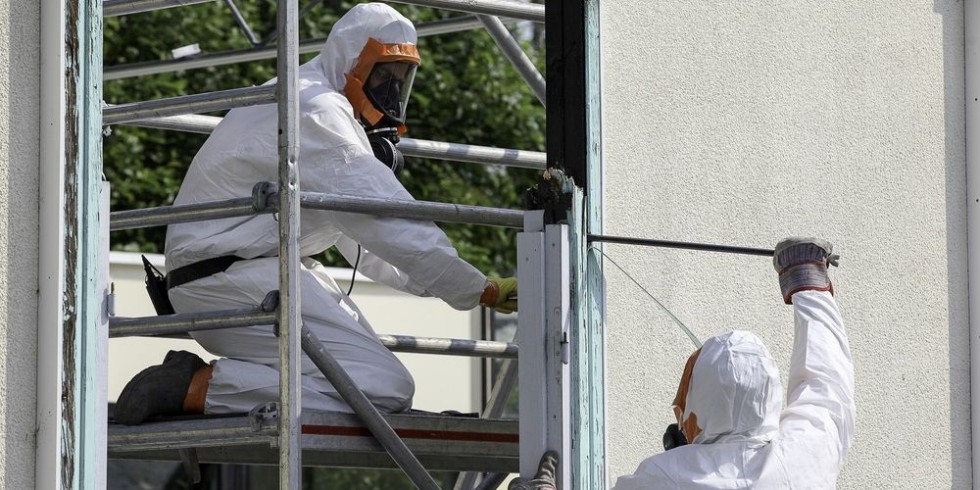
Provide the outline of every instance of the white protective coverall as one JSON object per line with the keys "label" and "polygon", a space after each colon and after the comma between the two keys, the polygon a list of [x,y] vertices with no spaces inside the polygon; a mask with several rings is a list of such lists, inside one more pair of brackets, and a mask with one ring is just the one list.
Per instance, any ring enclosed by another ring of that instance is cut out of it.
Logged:
{"label": "white protective coverall", "polygon": [[[343,92],[345,78],[370,36],[383,43],[416,43],[417,36],[412,23],[385,4],[358,4],[336,23],[319,55],[299,69],[300,127],[299,175],[301,190],[378,198],[413,199],[387,167],[374,157],[365,134]],[[300,253],[307,258],[335,245],[353,264],[358,244],[363,247],[359,271],[368,277],[405,292],[440,298],[460,310],[475,308],[487,282],[485,276],[460,258],[442,231],[434,223],[338,212],[304,210],[301,214]],[[166,260],[170,270],[206,259],[228,255],[251,259],[236,262],[226,271],[176,287],[169,294],[177,313],[256,307],[268,292],[278,289],[278,225],[272,214],[173,225],[167,230]],[[415,383],[400,361],[381,344],[365,317],[318,263],[308,258],[301,262],[302,319],[376,406],[389,412],[410,409]],[[256,182],[278,180],[277,105],[262,105],[231,110],[196,155],[174,203],[181,205],[249,196]],[[205,413],[241,412],[278,398],[278,344],[271,325],[196,332],[191,335],[208,351],[223,358],[215,362],[205,404]],[[310,360],[303,355],[302,401],[304,409],[351,411]]]}
{"label": "white protective coverall", "polygon": [[614,490],[662,489],[833,489],[853,438],[855,416],[853,366],[844,327],[835,301],[829,292],[801,291],[792,296],[795,312],[795,336],[789,376],[788,406],[781,410],[783,394],[776,364],[763,344],[753,333],[737,331],[716,336],[705,342],[694,366],[684,414],[696,413],[700,432],[692,443],[657,454],[643,461],[634,474],[619,478]]}

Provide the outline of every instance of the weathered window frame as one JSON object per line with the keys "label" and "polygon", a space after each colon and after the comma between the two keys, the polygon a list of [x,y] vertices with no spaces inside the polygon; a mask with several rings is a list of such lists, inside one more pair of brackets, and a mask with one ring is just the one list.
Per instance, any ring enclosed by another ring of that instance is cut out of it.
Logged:
{"label": "weathered window frame", "polygon": [[102,0],[42,0],[40,4],[41,20],[41,126],[39,132],[41,150],[39,212],[39,286],[37,376],[37,423],[35,488],[105,488],[106,458],[105,347],[108,216],[99,211],[107,210],[106,191],[102,178],[101,134],[102,64]]}

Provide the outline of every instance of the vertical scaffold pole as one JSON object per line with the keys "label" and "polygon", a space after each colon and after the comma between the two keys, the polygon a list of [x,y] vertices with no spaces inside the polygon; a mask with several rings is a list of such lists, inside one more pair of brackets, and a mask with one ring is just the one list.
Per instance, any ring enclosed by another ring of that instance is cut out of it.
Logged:
{"label": "vertical scaffold pole", "polygon": [[301,317],[298,244],[299,222],[299,190],[297,165],[299,120],[298,115],[298,0],[277,0],[277,26],[280,37],[278,44],[277,75],[279,175],[279,279],[280,297],[279,324],[280,384],[279,452],[280,490],[296,490],[302,488],[301,475],[300,419],[301,413],[300,385]]}

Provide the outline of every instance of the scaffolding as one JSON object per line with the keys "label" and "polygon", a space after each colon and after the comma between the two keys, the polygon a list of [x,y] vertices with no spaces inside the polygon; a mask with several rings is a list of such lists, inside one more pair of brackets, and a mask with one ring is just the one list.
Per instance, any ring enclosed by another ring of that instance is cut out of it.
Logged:
{"label": "scaffolding", "polygon": [[[140,318],[110,318],[109,336],[185,336],[191,331],[274,324],[279,341],[280,399],[242,416],[185,418],[130,427],[109,425],[108,452],[110,457],[183,461],[193,476],[198,462],[279,465],[280,489],[300,489],[300,466],[313,465],[401,468],[418,488],[439,488],[426,469],[462,471],[455,489],[493,488],[507,472],[532,476],[540,454],[549,449],[569,454],[569,328],[572,250],[568,225],[546,224],[544,212],[491,208],[448,203],[368,198],[300,191],[296,168],[298,121],[297,76],[299,54],[317,49],[323,40],[298,41],[298,20],[301,14],[296,0],[279,0],[275,49],[253,44],[254,48],[193,58],[105,68],[106,80],[276,57],[277,84],[108,106],[103,109],[103,125],[123,124],[209,134],[221,119],[200,114],[272,102],[279,104],[279,182],[257,182],[251,196],[199,204],[114,212],[110,214],[110,231],[267,213],[279,213],[279,287],[253,308]],[[392,351],[505,359],[488,401],[479,418],[379,413],[313,333],[302,325],[298,295],[299,261],[298,248],[299,212],[302,208],[522,229],[518,234],[519,324],[518,342],[383,335],[378,339]],[[505,0],[395,0],[404,3],[460,11],[468,15],[418,26],[420,36],[484,27],[542,104],[545,100],[545,81],[498,17],[544,22],[544,5]],[[408,156],[543,170],[548,165],[544,153],[405,138],[398,146]],[[354,414],[302,412],[299,396],[301,351],[310,358],[353,410]],[[104,0],[104,16],[119,16],[215,0]],[[503,405],[520,372],[520,421],[501,419]],[[558,481],[570,482],[570,466],[563,456]],[[479,485],[476,471],[484,473]]]}

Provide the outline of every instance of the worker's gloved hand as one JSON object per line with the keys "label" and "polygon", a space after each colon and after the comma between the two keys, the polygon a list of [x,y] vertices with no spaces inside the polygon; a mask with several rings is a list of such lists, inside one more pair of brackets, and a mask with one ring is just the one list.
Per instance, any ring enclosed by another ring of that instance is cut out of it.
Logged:
{"label": "worker's gloved hand", "polygon": [[508,490],[557,490],[556,475],[558,460],[558,453],[552,450],[548,450],[542,457],[539,464],[539,467],[534,479],[516,479],[509,484]]}
{"label": "worker's gloved hand", "polygon": [[500,313],[511,313],[518,310],[518,305],[517,294],[518,290],[517,279],[514,277],[503,278],[495,277],[488,277],[486,286],[480,300],[480,304],[484,306],[497,309]]}
{"label": "worker's gloved hand", "polygon": [[831,265],[837,266],[839,256],[832,254],[833,245],[825,240],[806,237],[792,237],[783,240],[776,245],[773,262],[775,269],[778,273],[781,292],[785,303],[792,304],[792,295],[800,291],[808,290],[825,291],[833,292],[833,287],[827,272],[827,267]]}

